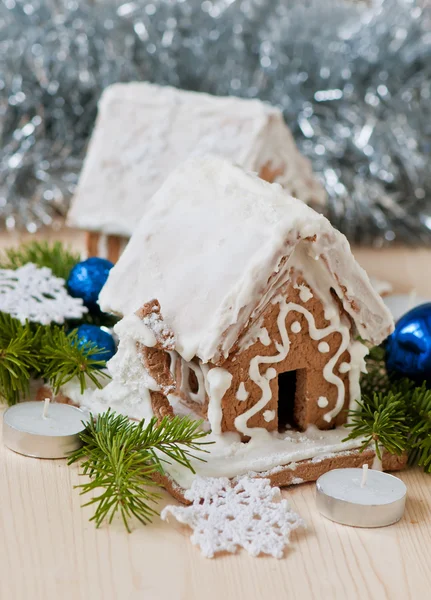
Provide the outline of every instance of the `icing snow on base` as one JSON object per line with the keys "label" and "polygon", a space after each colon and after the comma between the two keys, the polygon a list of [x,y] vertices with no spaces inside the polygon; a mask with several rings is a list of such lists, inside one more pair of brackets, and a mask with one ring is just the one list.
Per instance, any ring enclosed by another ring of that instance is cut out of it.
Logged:
{"label": "icing snow on base", "polygon": [[[322,431],[313,426],[309,426],[305,433],[290,430],[281,434],[277,432],[269,432],[263,429],[255,428],[255,434],[249,442],[245,443],[241,442],[239,434],[230,432],[219,435],[210,434],[205,440],[214,443],[206,447],[208,454],[197,452],[191,462],[198,476],[205,477],[224,477],[231,478],[243,475],[251,471],[257,473],[269,471],[277,467],[294,463],[304,460],[359,448],[364,443],[362,439],[342,441],[346,436],[346,429],[342,427],[327,431]],[[190,488],[195,477],[191,471],[177,464],[168,464],[165,469],[169,474],[181,487],[186,489]],[[198,456],[206,462],[197,460]]]}
{"label": "icing snow on base", "polygon": [[[197,451],[191,462],[198,477],[222,477],[233,478],[252,472],[266,474],[284,466],[295,470],[298,461],[313,459],[318,461],[329,455],[359,448],[363,442],[362,437],[356,440],[342,441],[346,436],[346,429],[342,427],[323,432],[312,425],[304,432],[291,430],[281,433],[267,431],[261,428],[254,428],[252,439],[246,443],[241,442],[240,435],[231,431],[218,435],[210,433],[205,440],[213,443],[206,447],[208,453]],[[79,382],[75,379],[62,387],[61,391],[79,405],[87,408],[95,415],[106,411],[109,407],[134,419],[148,419],[153,416],[150,393],[145,393],[144,389],[132,389],[112,380],[104,389],[94,389],[90,381],[87,390],[81,395]],[[165,464],[165,470],[179,486],[189,490],[195,477],[191,471],[180,465],[174,464]],[[176,414],[182,406],[180,401],[173,396],[168,396]],[[204,429],[208,429],[208,423],[204,423]]]}
{"label": "icing snow on base", "polygon": [[290,509],[287,500],[281,498],[280,488],[271,487],[269,479],[255,479],[245,476],[233,483],[226,478],[208,478],[196,477],[191,488],[185,494],[186,499],[192,501],[192,506],[167,506],[162,511],[161,518],[166,521],[171,514],[180,522],[188,525],[194,530],[191,539],[192,543],[199,546],[204,557],[212,558],[216,553],[224,551],[233,553],[242,547],[255,557],[261,554],[267,554],[277,558],[283,558],[284,548],[288,545],[291,532],[298,528],[305,525],[302,519]]}

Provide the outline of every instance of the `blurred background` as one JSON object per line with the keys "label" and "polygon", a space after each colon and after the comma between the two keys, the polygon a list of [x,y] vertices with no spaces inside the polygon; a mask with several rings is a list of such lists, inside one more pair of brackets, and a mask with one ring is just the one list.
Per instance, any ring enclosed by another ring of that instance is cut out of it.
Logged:
{"label": "blurred background", "polygon": [[129,2],[74,0],[2,0],[0,7],[0,229],[33,233],[42,228],[60,227],[73,195],[97,112],[97,102],[105,86],[118,81],[146,81],[215,94],[261,99],[281,108],[301,152],[310,159],[315,173],[326,189],[327,199],[321,209],[354,244],[381,246],[392,244],[429,245],[431,241],[431,2],[427,0],[380,0],[368,3],[343,0],[135,0]]}

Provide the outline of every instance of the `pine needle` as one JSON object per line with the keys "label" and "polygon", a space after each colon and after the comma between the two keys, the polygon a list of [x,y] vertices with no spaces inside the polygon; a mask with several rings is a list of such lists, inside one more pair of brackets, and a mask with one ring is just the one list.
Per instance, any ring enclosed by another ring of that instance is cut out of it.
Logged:
{"label": "pine needle", "polygon": [[363,438],[361,450],[363,450],[373,443],[377,457],[381,460],[380,446],[394,454],[401,455],[406,448],[409,429],[406,423],[406,417],[405,404],[402,400],[401,393],[396,394],[389,392],[388,394],[380,393],[375,393],[371,396],[366,396],[362,401],[358,402],[358,409],[349,411],[351,421],[344,426],[353,429],[347,439]]}
{"label": "pine needle", "polygon": [[104,352],[94,344],[89,342],[79,344],[79,340],[76,330],[68,334],[61,327],[46,327],[41,337],[40,356],[43,367],[42,377],[48,380],[55,394],[59,392],[60,387],[76,377],[80,381],[81,394],[85,390],[87,376],[98,388],[102,387],[98,378],[109,376],[100,368],[105,367],[106,361],[92,358],[96,355]]}
{"label": "pine needle", "polygon": [[33,241],[29,243],[21,245],[17,248],[8,248],[3,251],[3,255],[0,259],[0,268],[14,270],[30,262],[39,267],[49,267],[55,276],[67,279],[72,268],[80,259],[79,254],[66,247],[60,242],[49,243],[45,241]]}
{"label": "pine needle", "polygon": [[431,390],[427,389],[425,383],[422,386],[415,389],[409,401],[411,418],[410,419],[410,447],[409,462],[423,467],[426,473],[431,473]]}
{"label": "pine needle", "polygon": [[373,444],[377,455],[381,459],[381,447],[391,453],[399,455],[405,452],[408,454],[410,464],[416,464],[423,467],[426,472],[431,473],[431,390],[427,389],[426,381],[420,386],[406,378],[398,379],[388,374],[385,367],[385,349],[379,346],[371,352],[367,362],[368,373],[361,379],[362,398],[356,409],[350,411],[350,422],[345,425],[352,430],[345,440],[364,438],[360,451]]}
{"label": "pine needle", "polygon": [[74,377],[79,379],[82,393],[87,385],[87,378],[94,382],[95,386],[102,387],[99,379],[109,376],[100,368],[105,366],[105,361],[95,360],[93,356],[102,351],[91,343],[78,345],[78,338],[76,332],[67,334],[65,330],[57,326],[44,326],[27,323],[23,325],[16,319],[5,313],[0,313],[0,394],[9,405],[14,404],[21,399],[26,399],[29,394],[29,382],[31,378],[42,378],[52,386],[54,393],[58,393],[59,388]]}
{"label": "pine needle", "polygon": [[200,428],[202,422],[193,421],[186,417],[164,418],[159,424],[155,418],[146,423],[144,419],[138,423],[131,422],[126,416],[109,411],[99,416],[95,422],[91,416],[86,431],[81,435],[84,446],[72,454],[69,460],[69,465],[81,459],[82,474],[89,476],[90,481],[79,486],[82,495],[99,489],[101,491],[84,505],[95,505],[95,511],[91,519],[98,527],[105,521],[111,523],[116,514],[120,515],[127,531],[131,531],[129,521],[133,516],[144,524],[151,522],[153,516],[158,514],[154,506],[161,495],[153,490],[156,485],[152,478],[153,473],[164,473],[163,463],[173,461],[177,462],[194,472],[191,461],[194,452],[206,452],[203,446],[209,443],[201,440],[207,435]]}
{"label": "pine needle", "polygon": [[28,395],[29,389],[29,383],[31,374],[38,369],[37,363],[38,359],[34,352],[34,348],[33,343],[36,336],[32,331],[28,323],[24,326],[17,320],[0,312],[0,395],[10,404],[14,404],[23,396]]}

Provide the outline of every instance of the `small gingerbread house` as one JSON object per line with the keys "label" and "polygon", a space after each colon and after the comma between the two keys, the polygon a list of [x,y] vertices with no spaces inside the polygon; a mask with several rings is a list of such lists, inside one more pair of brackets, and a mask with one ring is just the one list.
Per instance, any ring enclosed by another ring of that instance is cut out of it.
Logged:
{"label": "small gingerbread house", "polygon": [[[359,456],[354,446],[341,443],[347,432],[336,429],[346,421],[346,412],[360,396],[359,380],[367,350],[362,340],[378,345],[393,329],[393,320],[361,267],[355,261],[346,238],[332,227],[328,220],[288,194],[277,184],[270,184],[217,157],[192,158],[173,172],[156,194],[151,209],[141,221],[119,261],[112,270],[100,297],[101,308],[125,316],[119,325],[120,349],[117,361],[129,364],[124,381],[129,385],[142,365],[141,378],[150,394],[154,414],[172,413],[173,406],[207,419],[216,445],[206,469],[231,476],[245,470],[262,471],[285,465],[289,476],[276,483],[290,483],[295,477],[293,464],[336,452],[340,456]],[[320,473],[315,469],[309,479]],[[135,366],[130,368],[131,355]]]}
{"label": "small gingerbread house", "polygon": [[190,92],[148,83],[114,84],[104,92],[100,101],[98,117],[76,193],[68,217],[68,225],[87,230],[88,254],[93,255],[107,255],[114,263],[148,206],[149,201],[168,175],[188,157],[211,153],[220,155],[259,175],[269,181],[278,181],[291,194],[307,202],[322,203],[325,194],[323,188],[314,178],[309,162],[299,154],[291,134],[283,119],[281,111],[257,100],[250,100],[233,97],[216,97],[202,93]]}

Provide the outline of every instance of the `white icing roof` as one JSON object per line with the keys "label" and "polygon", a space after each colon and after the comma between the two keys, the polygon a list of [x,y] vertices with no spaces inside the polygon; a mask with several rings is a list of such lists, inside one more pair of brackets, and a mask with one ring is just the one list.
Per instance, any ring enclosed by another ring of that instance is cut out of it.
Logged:
{"label": "white icing roof", "polygon": [[103,310],[124,314],[132,313],[153,298],[158,299],[165,322],[176,334],[178,352],[188,361],[196,355],[203,361],[219,361],[228,354],[249,319],[256,316],[286,277],[293,260],[301,259],[305,274],[319,268],[318,281],[328,279],[356,324],[359,334],[374,343],[380,343],[393,328],[392,318],[378,295],[373,289],[366,273],[355,261],[346,238],[331,226],[328,220],[300,201],[291,197],[277,184],[269,184],[218,157],[202,157],[188,160],[170,175],[154,197],[151,208],[142,219],[118,263],[111,271],[99,300]]}
{"label": "white icing roof", "polygon": [[111,234],[130,236],[147,207],[149,200],[159,188],[169,173],[188,157],[211,153],[223,156],[249,170],[259,172],[264,165],[270,164],[272,170],[285,164],[285,173],[277,179],[292,194],[307,202],[323,203],[325,192],[313,177],[309,162],[301,156],[279,110],[257,100],[247,100],[234,97],[218,97],[145,83],[129,83],[110,86],[103,94],[99,106],[99,113],[77,190],[68,217],[68,225]]}

